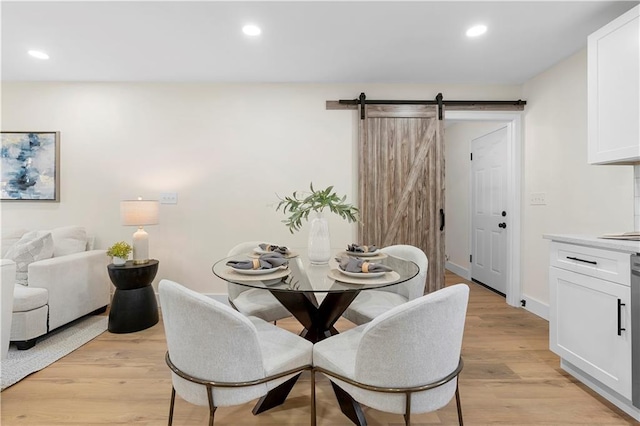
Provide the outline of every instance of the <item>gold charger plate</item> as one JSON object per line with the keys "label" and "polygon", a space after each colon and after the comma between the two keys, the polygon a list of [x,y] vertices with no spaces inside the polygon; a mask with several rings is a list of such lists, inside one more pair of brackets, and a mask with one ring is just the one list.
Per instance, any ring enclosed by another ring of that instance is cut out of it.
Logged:
{"label": "gold charger plate", "polygon": [[281,268],[277,271],[271,273],[259,275],[248,275],[237,272],[230,267],[229,267],[220,273],[223,279],[227,279],[231,281],[241,281],[248,282],[263,281],[267,281],[284,277],[290,274],[290,270],[288,268],[284,269]]}
{"label": "gold charger plate", "polygon": [[351,284],[374,285],[387,284],[392,283],[400,279],[400,275],[396,271],[386,272],[383,276],[371,278],[360,278],[349,276],[342,274],[339,270],[334,268],[329,271],[328,277],[337,281]]}

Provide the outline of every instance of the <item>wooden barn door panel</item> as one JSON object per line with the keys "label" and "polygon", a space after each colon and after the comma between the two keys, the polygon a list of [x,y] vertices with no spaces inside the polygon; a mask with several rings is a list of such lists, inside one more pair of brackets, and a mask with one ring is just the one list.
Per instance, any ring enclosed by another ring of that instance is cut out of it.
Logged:
{"label": "wooden barn door panel", "polygon": [[440,209],[444,209],[444,158],[442,120],[438,120],[437,106],[425,105],[367,105],[365,119],[360,123],[359,200],[363,225],[360,229],[359,241],[365,244],[375,244],[381,246],[397,244],[410,244],[421,248],[427,255],[429,263],[426,292],[431,292],[444,286],[444,231],[440,229]]}

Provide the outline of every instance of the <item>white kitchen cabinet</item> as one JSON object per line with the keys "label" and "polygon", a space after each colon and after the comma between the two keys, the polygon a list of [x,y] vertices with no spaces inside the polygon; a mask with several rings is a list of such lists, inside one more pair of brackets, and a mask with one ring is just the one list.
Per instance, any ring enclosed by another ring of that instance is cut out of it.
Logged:
{"label": "white kitchen cabinet", "polygon": [[640,253],[640,244],[635,241],[619,241],[577,236],[545,235],[545,238],[551,239],[549,269],[550,300],[549,323],[549,348],[560,357],[560,364],[562,368],[640,422],[640,407],[632,401],[637,398],[633,375],[633,355],[636,351],[633,346],[632,315],[632,293],[631,266],[632,254]]}
{"label": "white kitchen cabinet", "polygon": [[[564,359],[626,398],[631,400],[631,340],[629,330],[619,330],[619,327],[628,329],[630,324],[630,287],[580,274],[551,266],[550,273],[552,308],[550,315],[550,349]],[[620,324],[618,324],[618,309],[620,309]]]}
{"label": "white kitchen cabinet", "polygon": [[611,164],[640,162],[640,4],[588,37],[588,160],[590,164]]}

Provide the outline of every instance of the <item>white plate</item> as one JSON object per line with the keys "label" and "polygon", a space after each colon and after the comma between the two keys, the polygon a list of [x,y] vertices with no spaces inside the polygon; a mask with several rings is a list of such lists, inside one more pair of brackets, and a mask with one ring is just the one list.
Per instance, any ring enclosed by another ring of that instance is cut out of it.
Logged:
{"label": "white plate", "polygon": [[277,267],[269,269],[240,269],[231,267],[234,271],[240,274],[247,275],[263,275],[275,272],[281,269],[284,269],[281,267]]}
{"label": "white plate", "polygon": [[346,253],[352,256],[363,257],[372,257],[380,254],[382,253],[378,250],[377,250],[373,252],[368,252],[364,253],[350,251],[346,250]]}
{"label": "white plate", "polygon": [[274,251],[268,251],[264,250],[259,247],[255,247],[253,250],[255,253],[260,254],[274,253],[278,253],[280,252]]}
{"label": "white plate", "polygon": [[348,272],[343,270],[339,268],[337,270],[341,273],[348,276],[356,278],[374,278],[383,276],[386,272],[384,271],[380,272],[366,273],[358,272],[360,273]]}

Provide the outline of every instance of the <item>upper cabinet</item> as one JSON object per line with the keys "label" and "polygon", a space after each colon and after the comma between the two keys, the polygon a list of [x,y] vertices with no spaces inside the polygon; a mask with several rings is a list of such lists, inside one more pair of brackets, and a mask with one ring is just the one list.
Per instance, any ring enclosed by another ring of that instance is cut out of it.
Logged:
{"label": "upper cabinet", "polygon": [[588,160],[590,164],[616,164],[640,162],[640,4],[588,37]]}

